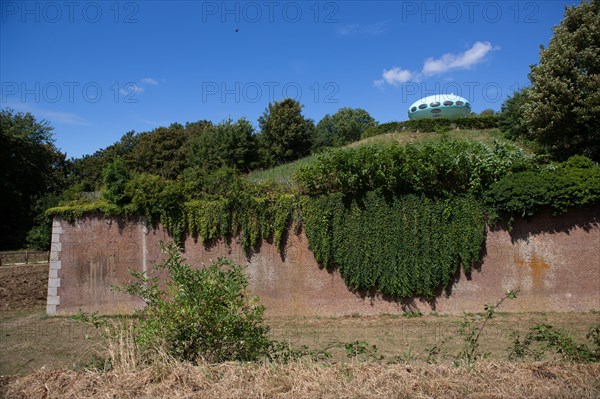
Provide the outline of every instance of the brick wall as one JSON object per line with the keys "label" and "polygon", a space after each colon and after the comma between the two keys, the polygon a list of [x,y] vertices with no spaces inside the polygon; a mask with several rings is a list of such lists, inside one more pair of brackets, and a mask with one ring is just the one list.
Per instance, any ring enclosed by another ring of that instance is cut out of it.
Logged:
{"label": "brick wall", "polygon": [[[218,242],[208,247],[190,237],[185,241],[185,258],[194,265],[205,265],[221,256],[227,256],[245,265],[252,293],[259,296],[269,315],[319,315],[323,316],[361,314],[400,313],[406,309],[455,313],[482,310],[483,304],[496,301],[508,289],[520,289],[519,300],[507,302],[504,311],[587,311],[600,308],[600,208],[579,210],[557,217],[545,213],[530,220],[517,220],[511,228],[503,226],[488,232],[481,265],[468,276],[458,274],[452,286],[439,294],[433,304],[417,299],[400,303],[384,298],[349,291],[337,271],[330,271],[320,268],[309,249],[305,235],[290,234],[283,257],[271,243],[264,242],[257,254],[246,254],[235,239],[230,243]],[[112,285],[121,285],[130,280],[128,269],[146,270],[161,257],[158,242],[170,240],[163,228],[151,229],[142,221],[88,216],[71,224],[59,218],[54,219],[47,310],[48,314],[70,314],[80,310],[112,314],[130,312],[144,303],[124,293],[115,294],[111,290]]]}

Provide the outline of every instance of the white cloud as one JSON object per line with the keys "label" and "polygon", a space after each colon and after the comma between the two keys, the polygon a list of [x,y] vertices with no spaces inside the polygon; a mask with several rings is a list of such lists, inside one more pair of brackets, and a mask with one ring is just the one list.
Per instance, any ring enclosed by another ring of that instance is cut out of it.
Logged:
{"label": "white cloud", "polygon": [[447,53],[436,59],[432,57],[426,59],[420,72],[412,71],[395,66],[388,70],[384,69],[382,75],[382,79],[373,81],[376,87],[381,88],[386,84],[396,86],[409,81],[419,81],[427,77],[440,74],[457,69],[468,69],[477,64],[483,61],[489,52],[498,48],[494,48],[490,42],[486,42],[476,41],[471,48],[462,53],[457,54]]}
{"label": "white cloud", "polygon": [[446,53],[437,59],[429,58],[426,60],[423,66],[422,73],[426,76],[430,76],[436,74],[440,74],[455,69],[469,69],[470,67],[483,61],[485,57],[493,48],[490,42],[483,42],[477,41],[471,48],[464,52],[459,54]]}
{"label": "white cloud", "polygon": [[338,36],[362,35],[375,36],[383,34],[386,31],[385,22],[381,21],[373,24],[362,25],[356,24],[350,24],[340,27],[337,31]]}
{"label": "white cloud", "polygon": [[403,83],[410,81],[413,77],[413,73],[410,71],[395,66],[388,70],[384,69],[382,75],[383,81],[388,84],[396,86]]}
{"label": "white cloud", "polygon": [[140,80],[140,83],[149,85],[153,86],[157,86],[159,83],[158,81],[152,78],[148,77]]}

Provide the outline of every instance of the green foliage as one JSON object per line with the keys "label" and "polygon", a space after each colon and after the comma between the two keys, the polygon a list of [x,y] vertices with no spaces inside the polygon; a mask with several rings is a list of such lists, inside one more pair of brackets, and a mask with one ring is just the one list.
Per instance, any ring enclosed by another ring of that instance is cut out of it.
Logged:
{"label": "green foliage", "polygon": [[51,230],[52,222],[50,217],[46,214],[46,210],[59,204],[59,196],[54,193],[50,192],[38,196],[32,207],[32,210],[36,216],[34,218],[34,226],[27,232],[26,239],[26,248],[34,250],[49,250],[51,242]]}
{"label": "green foliage", "polygon": [[589,206],[600,203],[600,167],[587,158],[580,156],[573,156],[566,162],[558,164],[550,164],[537,169],[529,170],[507,175],[491,186],[486,194],[486,202],[500,214],[506,213],[523,216],[531,216],[544,207],[549,207],[556,213],[564,213],[568,208]]}
{"label": "green foliage", "polygon": [[489,116],[493,116],[497,114],[496,113],[493,109],[488,108],[481,111],[478,116],[483,117]]}
{"label": "green foliage", "polygon": [[413,131],[430,132],[437,131],[441,128],[458,129],[466,129],[475,130],[490,129],[498,127],[498,117],[490,114],[477,116],[478,115],[448,119],[444,118],[426,119],[410,120],[402,122],[399,130],[404,131]]}
{"label": "green foliage", "polygon": [[209,242],[223,237],[230,238],[239,233],[244,250],[250,250],[258,245],[261,239],[267,239],[272,238],[276,246],[281,248],[284,236],[287,232],[294,212],[298,205],[298,200],[294,195],[284,194],[276,194],[264,196],[243,196],[236,199],[224,198],[213,200],[191,201],[185,204],[185,218],[190,234],[197,236],[204,242]]}
{"label": "green foliage", "polygon": [[[486,358],[490,354],[480,352],[479,347],[479,341],[485,328],[490,320],[494,318],[497,310],[507,299],[512,300],[517,298],[518,291],[508,290],[505,295],[494,304],[486,304],[484,307],[485,312],[483,318],[466,312],[457,333],[463,342],[463,349],[455,356],[457,360],[453,363],[457,366],[463,365],[472,370],[479,359]],[[448,335],[437,344],[425,349],[427,354],[426,363],[435,364],[439,355],[444,351],[444,346],[455,337]]]}
{"label": "green foliage", "polygon": [[333,115],[326,114],[320,122],[318,123],[314,132],[313,143],[313,148],[328,147],[337,147],[360,139],[362,134],[365,130],[377,126],[376,121],[372,118],[368,112],[360,108],[353,109],[345,107],[340,109]]}
{"label": "green foliage", "polygon": [[458,332],[462,339],[464,345],[463,349],[458,355],[458,362],[462,362],[466,367],[473,368],[477,360],[488,357],[490,353],[481,353],[479,350],[479,341],[484,330],[487,324],[495,315],[497,308],[507,299],[511,300],[516,299],[517,291],[509,291],[495,304],[486,304],[484,307],[485,313],[482,321],[478,322],[476,318],[471,314],[465,313],[464,317]]}
{"label": "green foliage", "polygon": [[314,127],[312,120],[306,118],[301,114],[302,106],[299,102],[289,98],[270,104],[258,121],[261,129],[258,139],[262,164],[269,167],[279,165],[309,155],[311,148],[311,140]]}
{"label": "green foliage", "polygon": [[418,296],[433,298],[437,290],[448,285],[462,263],[463,270],[468,273],[478,259],[485,234],[484,210],[479,202],[469,197],[457,197],[445,200],[433,200],[425,197],[410,195],[387,199],[380,191],[371,191],[361,198],[347,199],[340,193],[319,197],[306,198],[302,207],[303,225],[315,258],[326,267],[338,267],[347,286],[352,289],[369,292],[378,292],[398,298],[407,298]]}
{"label": "green foliage", "polygon": [[[35,225],[40,225],[45,209],[39,209],[46,195],[57,195],[65,186],[70,164],[65,159],[65,155],[54,146],[52,133],[53,129],[46,121],[39,121],[30,113],[15,113],[10,109],[2,109],[0,113],[0,140],[3,144],[0,148],[0,205],[3,214],[0,226],[0,249],[19,249],[25,244],[27,232]],[[38,246],[49,246],[40,240],[43,228],[37,228],[29,234]]]}
{"label": "green foliage", "polygon": [[186,145],[188,138],[188,134],[182,125],[177,123],[172,123],[168,128],[160,127],[150,132],[141,133],[136,138],[137,144],[132,147],[127,159],[130,167],[135,171],[142,173],[151,173],[165,178],[174,179],[181,173],[186,166]]}
{"label": "green foliage", "polygon": [[[161,247],[167,257],[165,261],[155,267],[153,276],[149,277],[142,273],[131,272],[137,281],[125,287],[124,290],[139,297],[145,301],[147,306],[139,312],[139,319],[134,329],[135,338],[142,351],[149,352],[163,351],[177,359],[192,362],[201,360],[209,362],[238,361],[255,361],[267,354],[271,344],[268,335],[268,327],[263,325],[263,317],[264,307],[257,304],[257,298],[250,298],[247,291],[248,282],[240,265],[226,259],[221,258],[207,267],[195,269],[185,263],[175,245],[171,244]],[[168,280],[164,289],[159,284],[156,275],[163,270],[168,273]]]}
{"label": "green foliage", "polygon": [[420,311],[404,311],[402,314],[403,317],[408,318],[416,318],[424,316],[422,315],[424,314]]}
{"label": "green foliage", "polygon": [[187,166],[186,154],[188,141],[192,140],[203,133],[212,124],[206,120],[190,123],[186,123],[184,127],[176,123],[167,128],[163,127],[137,134],[133,131],[128,132],[122,136],[120,140],[106,148],[97,151],[91,155],[86,155],[73,161],[72,172],[69,176],[69,184],[71,188],[69,195],[71,199],[80,192],[98,191],[102,185],[102,173],[106,166],[117,158],[121,158],[131,172],[155,174],[167,178],[175,178]]}
{"label": "green foliage", "polygon": [[369,128],[362,133],[361,138],[362,139],[382,134],[402,131],[409,132],[445,132],[456,129],[460,129],[479,130],[497,128],[499,123],[498,115],[488,113],[478,116],[478,115],[459,118],[454,118],[450,119],[444,118],[409,120],[401,122],[390,122]]}
{"label": "green foliage", "polygon": [[375,136],[377,135],[399,131],[402,129],[402,122],[390,122],[381,124],[371,127],[367,129],[362,133],[360,138],[363,139]]}
{"label": "green foliage", "polygon": [[514,92],[512,96],[506,99],[502,105],[500,114],[498,116],[498,125],[503,132],[506,133],[507,137],[512,139],[523,138],[527,137],[527,125],[524,118],[524,107],[527,101],[528,88],[522,88],[522,89]]}
{"label": "green foliage", "polygon": [[49,217],[60,216],[66,220],[72,222],[83,217],[84,215],[99,214],[107,216],[115,216],[124,215],[125,213],[124,209],[114,204],[104,200],[88,202],[70,202],[48,209],[46,213]]}
{"label": "green foliage", "polygon": [[593,325],[586,336],[590,342],[592,346],[576,343],[568,332],[547,324],[538,324],[530,329],[530,332],[522,339],[516,334],[514,338],[509,357],[512,360],[529,358],[530,357],[537,361],[542,359],[545,355],[547,351],[551,351],[561,356],[562,359],[575,362],[600,362],[600,324]]}
{"label": "green foliage", "polygon": [[553,28],[553,35],[547,48],[541,47],[539,64],[532,66],[529,76],[531,83],[527,102],[524,107],[524,119],[529,131],[530,138],[538,142],[540,146],[558,160],[564,160],[573,155],[583,155],[600,162],[600,82],[600,0],[584,1],[579,4],[565,9],[565,15],[561,23]]}
{"label": "green foliage", "polygon": [[130,197],[128,197],[125,191],[125,188],[130,178],[130,172],[121,158],[116,158],[114,161],[107,165],[103,172],[104,191],[103,194],[106,200],[118,206],[122,206],[128,202]]}
{"label": "green foliage", "polygon": [[417,145],[365,145],[356,149],[346,148],[332,151],[318,156],[316,161],[299,169],[296,175],[301,191],[309,195],[318,195],[337,192],[353,195],[380,188],[393,194],[422,193],[438,197],[470,192],[478,194],[509,172],[523,169],[532,163],[532,159],[515,146],[497,143],[492,147],[477,142],[455,141],[438,141]]}
{"label": "green foliage", "polygon": [[217,125],[206,128],[203,133],[195,137],[189,141],[188,160],[188,164],[192,166],[198,166],[206,170],[214,170],[223,167],[227,167],[234,168],[242,172],[246,172],[250,170],[256,162],[257,148],[253,127],[248,121],[242,118],[235,123],[230,119]]}
{"label": "green foliage", "polygon": [[383,360],[384,356],[378,355],[378,350],[376,345],[370,345],[365,341],[357,341],[345,343],[344,346],[347,357],[355,359],[372,360],[378,361]]}

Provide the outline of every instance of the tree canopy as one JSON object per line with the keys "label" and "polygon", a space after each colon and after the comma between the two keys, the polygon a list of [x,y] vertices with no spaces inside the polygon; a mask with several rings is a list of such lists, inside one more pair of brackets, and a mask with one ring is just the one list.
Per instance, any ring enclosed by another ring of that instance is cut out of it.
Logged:
{"label": "tree canopy", "polygon": [[564,19],[553,30],[554,34],[547,48],[541,47],[539,64],[531,67],[530,75],[531,87],[528,93],[528,100],[524,106],[524,119],[530,138],[536,140],[541,147],[557,159],[564,160],[573,155],[579,154],[588,156],[596,161],[600,161],[600,0],[584,1],[576,6],[566,8]]}
{"label": "tree canopy", "polygon": [[316,127],[313,142],[314,148],[325,147],[337,147],[360,139],[363,132],[369,128],[377,125],[376,121],[372,118],[368,112],[360,108],[352,108],[344,107],[339,110],[333,115],[326,114]]}
{"label": "tree canopy", "polygon": [[311,139],[314,127],[313,121],[302,116],[302,105],[297,101],[290,98],[287,98],[280,101],[270,104],[258,121],[261,129],[259,137],[259,149],[265,166],[274,166],[298,159],[309,154],[312,146]]}
{"label": "tree canopy", "polygon": [[68,167],[66,156],[55,147],[52,133],[53,129],[46,121],[39,121],[30,113],[16,113],[10,109],[0,110],[0,139],[2,143],[0,147],[0,162],[2,166],[0,174],[0,205],[3,221],[0,227],[0,249],[14,249],[23,245],[27,231],[33,226],[38,203],[47,202],[47,196],[60,192],[65,186]]}
{"label": "tree canopy", "polygon": [[188,163],[190,167],[199,166],[203,168],[212,170],[224,167],[229,167],[234,168],[242,172],[248,172],[257,161],[257,147],[252,124],[243,118],[234,123],[231,119],[214,126],[209,127],[201,134],[191,139],[189,143],[188,156]]}

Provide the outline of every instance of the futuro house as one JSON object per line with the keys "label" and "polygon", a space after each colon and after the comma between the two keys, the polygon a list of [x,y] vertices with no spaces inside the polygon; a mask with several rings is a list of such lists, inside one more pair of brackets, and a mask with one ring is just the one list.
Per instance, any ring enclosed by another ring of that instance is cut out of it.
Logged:
{"label": "futuro house", "polygon": [[469,115],[471,111],[471,104],[465,98],[452,94],[438,94],[436,95],[428,96],[417,101],[410,106],[408,111],[408,115],[411,120],[439,118],[455,118]]}

